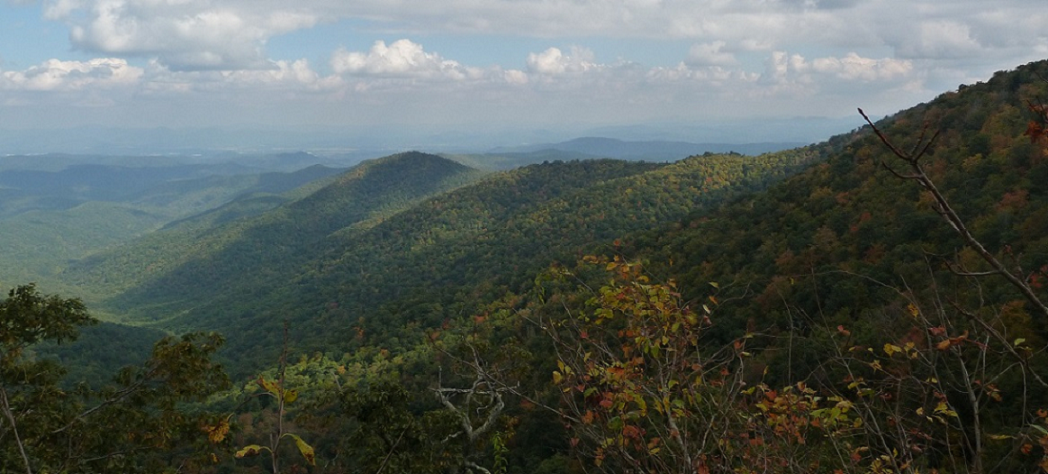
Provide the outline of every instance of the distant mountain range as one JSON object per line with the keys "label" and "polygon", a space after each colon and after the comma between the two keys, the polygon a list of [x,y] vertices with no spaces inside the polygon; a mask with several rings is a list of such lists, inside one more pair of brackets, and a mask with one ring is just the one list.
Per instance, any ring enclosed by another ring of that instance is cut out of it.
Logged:
{"label": "distant mountain range", "polygon": [[729,153],[733,152],[746,155],[756,155],[800,147],[807,144],[795,142],[730,143],[694,143],[679,141],[654,140],[650,141],[626,141],[612,138],[596,137],[582,137],[558,143],[548,143],[510,147],[500,147],[490,150],[489,154],[513,154],[532,153],[548,150],[555,150],[599,158],[658,161],[674,161],[690,156],[708,153]]}
{"label": "distant mountain range", "polygon": [[[763,117],[749,120],[724,120],[713,123],[681,122],[647,123],[594,127],[582,124],[568,129],[563,127],[530,129],[514,127],[449,131],[425,126],[405,126],[306,127],[279,129],[236,127],[131,129],[94,126],[63,129],[0,129],[0,156],[15,154],[64,153],[111,155],[193,154],[210,155],[225,153],[263,154],[304,150],[327,156],[339,155],[359,161],[413,149],[441,153],[482,153],[495,147],[511,144],[555,143],[577,137],[613,137],[620,140],[637,142],[660,141],[722,144],[751,142],[772,144],[781,143],[808,144],[851,129],[861,124],[854,117],[838,118],[818,118],[808,117],[774,118]],[[737,148],[724,149],[749,154]],[[710,148],[713,153],[721,148]]]}

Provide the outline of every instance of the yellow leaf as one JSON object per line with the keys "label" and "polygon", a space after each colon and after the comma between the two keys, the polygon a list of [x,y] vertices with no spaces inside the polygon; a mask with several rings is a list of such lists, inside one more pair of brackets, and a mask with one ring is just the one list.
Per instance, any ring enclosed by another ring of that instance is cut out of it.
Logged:
{"label": "yellow leaf", "polygon": [[889,343],[886,343],[883,348],[884,352],[890,357],[895,353],[904,351],[900,347]]}
{"label": "yellow leaf", "polygon": [[919,316],[919,309],[912,303],[907,306],[907,308],[912,316],[916,318],[917,317]]}
{"label": "yellow leaf", "polygon": [[288,433],[287,436],[290,436],[295,442],[301,454],[306,461],[311,465],[315,466],[315,453],[314,448],[307,443],[298,436],[294,434]]}
{"label": "yellow leaf", "polygon": [[285,403],[291,403],[297,400],[298,394],[297,390],[287,390],[284,395],[284,399]]}
{"label": "yellow leaf", "polygon": [[218,443],[224,440],[230,429],[228,418],[221,420],[216,426],[207,426],[206,429],[208,433],[208,438],[211,443]]}
{"label": "yellow leaf", "polygon": [[235,455],[236,458],[243,458],[249,456],[254,456],[260,454],[263,449],[269,449],[258,445],[248,445],[241,449],[236,452]]}
{"label": "yellow leaf", "polygon": [[279,387],[277,383],[267,381],[260,375],[256,382],[259,386],[275,396],[279,393]]}

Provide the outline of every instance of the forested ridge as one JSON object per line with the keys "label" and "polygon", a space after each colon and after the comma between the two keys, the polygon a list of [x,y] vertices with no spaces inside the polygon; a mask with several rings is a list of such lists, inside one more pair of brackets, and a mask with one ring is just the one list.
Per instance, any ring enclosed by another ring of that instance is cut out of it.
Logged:
{"label": "forested ridge", "polygon": [[[72,391],[48,368],[62,347],[35,343],[71,338],[75,326],[90,322],[78,301],[39,295],[34,287],[19,287],[0,306],[5,332],[0,370],[0,469],[15,472],[153,472],[160,467],[187,472],[912,472],[975,473],[1048,471],[1048,398],[1044,285],[1048,276],[1048,115],[1048,63],[1039,61],[940,96],[852,132],[813,146],[753,157],[732,154],[695,156],[671,164],[594,160],[545,163],[488,175],[436,156],[411,152],[370,162],[265,211],[187,220],[117,251],[82,262],[64,277],[108,296],[101,305],[127,322],[174,332],[219,331],[225,337],[198,335],[162,341],[144,364],[117,377],[110,389],[98,384]],[[142,426],[116,423],[112,440],[98,430],[115,417],[142,420]],[[220,360],[235,382],[227,389],[211,360]],[[54,449],[75,434],[88,441]],[[199,380],[187,367],[203,368]]]}
{"label": "forested ridge", "polygon": [[635,163],[610,160],[547,163],[506,172],[410,206],[396,194],[400,188],[425,196],[429,187],[448,181],[432,169],[442,167],[465,173],[468,169],[437,156],[417,154],[417,160],[409,163],[395,156],[374,162],[389,174],[376,176],[367,165],[346,175],[342,180],[269,213],[188,234],[179,240],[145,239],[151,246],[118,250],[106,259],[92,259],[81,274],[90,278],[135,277],[127,290],[109,300],[113,313],[175,331],[214,329],[229,335],[227,354],[250,367],[261,359],[256,351],[274,353],[282,320],[291,321],[296,328],[292,337],[342,358],[355,349],[344,344],[362,329],[384,345],[391,339],[413,344],[424,328],[441,324],[444,319],[472,313],[486,301],[519,290],[552,261],[575,259],[586,251],[608,245],[626,232],[660,226],[697,208],[763,186],[821,158],[825,150],[812,148],[762,156],[716,155],[690,158],[674,164]]}

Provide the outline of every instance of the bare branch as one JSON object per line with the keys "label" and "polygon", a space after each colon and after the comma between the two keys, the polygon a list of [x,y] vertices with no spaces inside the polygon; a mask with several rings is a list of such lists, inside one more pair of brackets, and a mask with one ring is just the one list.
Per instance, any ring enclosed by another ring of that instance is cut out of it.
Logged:
{"label": "bare branch", "polygon": [[918,181],[921,186],[931,194],[936,203],[936,210],[973,250],[1022,294],[1024,298],[1042,314],[1048,317],[1048,308],[1025,281],[1011,272],[971,234],[965,223],[950,205],[943,194],[939,191],[934,182],[924,171],[918,163],[919,159],[927,152],[939,133],[935,133],[927,142],[922,144],[923,138],[923,133],[915,149],[917,154],[907,154],[898,149],[861,109],[857,109],[862,116],[885,146],[894,154],[909,165],[913,174],[911,179]]}
{"label": "bare branch", "polygon": [[3,413],[10,423],[13,435],[24,463],[27,474],[33,474],[30,461],[25,451],[24,445],[17,430],[17,424],[11,409],[6,390],[1,383],[0,386],[0,401],[2,404]]}

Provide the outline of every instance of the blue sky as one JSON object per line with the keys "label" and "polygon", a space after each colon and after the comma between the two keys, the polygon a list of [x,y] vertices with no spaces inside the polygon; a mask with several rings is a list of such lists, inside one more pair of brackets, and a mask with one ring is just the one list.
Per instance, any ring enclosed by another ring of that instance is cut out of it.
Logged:
{"label": "blue sky", "polygon": [[466,130],[573,129],[659,123],[701,124],[794,117],[849,118],[858,106],[878,115],[896,112],[963,84],[988,78],[993,72],[1048,57],[1048,10],[1017,0],[507,0],[149,0],[0,0],[0,129],[60,129],[83,126],[124,127],[262,127],[297,130],[313,127],[353,130],[374,126],[452,133]]}

